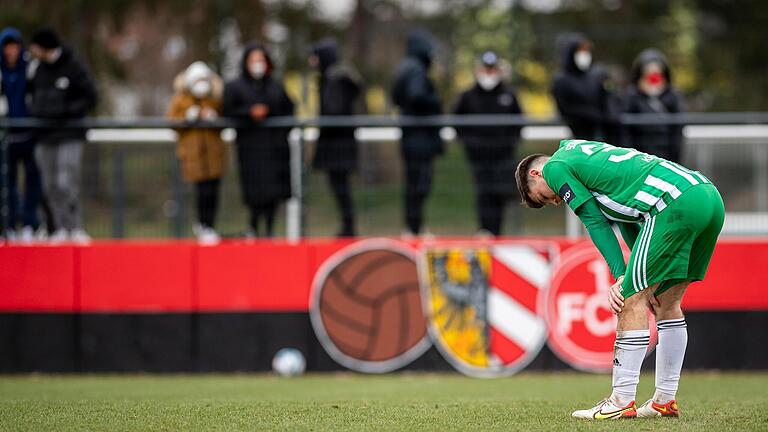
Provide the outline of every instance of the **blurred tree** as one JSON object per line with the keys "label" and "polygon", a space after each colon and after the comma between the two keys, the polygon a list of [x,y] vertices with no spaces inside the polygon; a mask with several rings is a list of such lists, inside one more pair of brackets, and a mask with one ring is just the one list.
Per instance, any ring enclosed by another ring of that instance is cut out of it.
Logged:
{"label": "blurred tree", "polygon": [[493,49],[511,61],[515,81],[528,111],[541,114],[552,112],[548,99],[549,83],[560,62],[554,45],[559,33],[581,31],[595,42],[595,60],[612,66],[612,70],[628,71],[635,56],[644,48],[656,47],[668,54],[676,84],[686,92],[692,110],[767,110],[768,104],[763,96],[768,90],[768,57],[763,53],[768,34],[763,27],[768,11],[768,2],[756,0],[649,0],[641,2],[622,0],[561,0],[544,2],[504,0],[455,0],[414,2],[407,0],[353,0],[345,16],[331,16],[321,11],[329,0],[208,0],[192,2],[179,0],[73,0],[61,3],[43,0],[4,0],[0,12],[0,26],[14,25],[27,35],[42,25],[52,26],[88,62],[102,85],[101,113],[160,114],[168,100],[173,76],[193,60],[202,59],[230,74],[238,47],[255,38],[270,43],[281,69],[292,77],[291,92],[301,99],[308,43],[332,35],[340,41],[345,59],[359,70],[366,82],[373,112],[382,112],[387,108],[386,95],[395,68],[404,51],[405,36],[410,28],[418,25],[433,32],[441,44],[436,63],[436,81],[445,100],[452,101],[455,93],[470,82],[474,59],[483,49]]}

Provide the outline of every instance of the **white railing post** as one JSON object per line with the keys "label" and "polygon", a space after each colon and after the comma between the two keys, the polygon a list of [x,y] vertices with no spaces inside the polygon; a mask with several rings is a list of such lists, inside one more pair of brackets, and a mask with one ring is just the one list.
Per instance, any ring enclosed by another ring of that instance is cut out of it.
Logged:
{"label": "white railing post", "polygon": [[289,136],[290,164],[290,177],[292,196],[288,200],[286,204],[286,237],[289,242],[298,242],[301,238],[303,234],[302,219],[304,193],[303,170],[303,157],[304,129],[300,127],[292,130]]}

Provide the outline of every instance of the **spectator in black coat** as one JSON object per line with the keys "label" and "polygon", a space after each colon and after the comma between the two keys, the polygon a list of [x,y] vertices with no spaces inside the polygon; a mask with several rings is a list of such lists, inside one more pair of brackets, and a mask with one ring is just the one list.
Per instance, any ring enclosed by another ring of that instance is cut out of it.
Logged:
{"label": "spectator in black coat", "polygon": [[[92,78],[86,67],[79,61],[67,47],[62,46],[58,36],[53,30],[43,29],[34,34],[31,40],[30,50],[40,62],[28,87],[31,95],[30,115],[49,120],[59,120],[83,118],[96,104],[96,91]],[[85,129],[50,128],[39,132],[35,154],[41,174],[44,193],[48,201],[57,231],[50,237],[53,243],[69,240],[81,243],[90,242],[90,237],[84,232],[80,196],[80,180],[83,150],[85,142]]]}
{"label": "spectator in black coat", "polygon": [[[243,200],[250,212],[250,228],[254,235],[259,235],[259,221],[263,218],[265,222],[264,232],[266,236],[273,236],[274,221],[278,205],[291,196],[290,177],[290,154],[287,138],[288,130],[284,128],[237,128],[236,146],[239,171]],[[241,76],[226,84],[224,90],[222,106],[223,115],[243,121],[260,122],[269,117],[294,115],[294,105],[280,81],[273,76],[273,64],[265,47],[257,42],[247,46],[243,54]]]}
{"label": "spectator in black coat", "polygon": [[[406,58],[399,64],[394,85],[391,92],[393,101],[400,109],[401,116],[423,116],[438,115],[442,113],[441,101],[428,74],[432,60],[434,45],[431,35],[422,30],[415,30],[408,35]],[[434,158],[443,152],[444,145],[440,136],[438,127],[407,127],[402,129],[401,150],[405,167],[405,219],[407,230],[412,234],[418,234],[422,229],[424,203],[431,189]]]}
{"label": "spectator in black coat", "polygon": [[[357,165],[358,150],[353,128],[321,128],[314,160],[315,168],[327,171],[329,183],[341,214],[342,224],[338,237],[349,237],[355,235],[353,203],[350,187],[350,175]],[[360,82],[353,70],[339,63],[337,42],[332,39],[326,39],[314,45],[308,62],[320,72],[319,87],[320,111],[321,116],[348,116],[354,114],[355,107],[362,94]]]}
{"label": "spectator in black coat", "polygon": [[561,70],[555,77],[552,90],[560,115],[571,130],[574,138],[591,140],[596,139],[601,139],[601,125],[603,121],[603,107],[602,82],[591,72],[592,62],[592,43],[583,36],[578,34],[567,34],[561,40]]}
{"label": "spectator in black coat", "polygon": [[[654,49],[647,49],[640,53],[633,64],[632,73],[632,84],[629,91],[625,113],[679,113],[684,111],[682,96],[672,86],[669,66],[665,57],[662,53]],[[628,127],[628,145],[638,150],[655,155],[671,161],[680,162],[683,136],[681,125],[638,125]]]}
{"label": "spectator in black coat", "polygon": [[[457,127],[457,133],[463,143],[475,180],[476,200],[480,229],[497,236],[501,234],[504,209],[517,190],[514,178],[514,173],[516,166],[515,156],[521,128],[516,126],[495,126],[493,127]],[[498,57],[494,52],[489,51],[482,54],[480,63],[475,72],[476,82],[474,86],[461,94],[454,110],[454,114],[518,114],[522,113],[514,90],[503,82]]]}

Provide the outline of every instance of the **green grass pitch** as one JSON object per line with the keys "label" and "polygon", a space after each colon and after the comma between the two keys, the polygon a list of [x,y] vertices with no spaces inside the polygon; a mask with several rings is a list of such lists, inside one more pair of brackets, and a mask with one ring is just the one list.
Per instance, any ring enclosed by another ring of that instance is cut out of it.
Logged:
{"label": "green grass pitch", "polygon": [[[610,376],[573,373],[525,373],[502,379],[472,379],[453,374],[402,373],[383,376],[366,376],[351,374],[313,374],[300,378],[282,379],[267,375],[88,375],[52,376],[44,375],[0,376],[0,430],[123,430],[128,431],[167,430],[332,430],[419,430],[526,431],[543,430],[562,431],[587,430],[694,431],[698,432],[768,430],[768,373],[688,373],[684,375],[679,395],[683,417],[679,419],[630,420],[597,423],[570,419],[572,409],[587,407],[608,394]],[[653,375],[644,374],[638,396],[643,400],[652,394]]]}

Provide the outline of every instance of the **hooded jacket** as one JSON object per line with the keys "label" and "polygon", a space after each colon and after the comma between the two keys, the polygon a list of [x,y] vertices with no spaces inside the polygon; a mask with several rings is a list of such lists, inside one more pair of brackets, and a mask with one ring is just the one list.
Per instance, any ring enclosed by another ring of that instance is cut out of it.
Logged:
{"label": "hooded jacket", "polygon": [[[402,115],[411,116],[423,116],[438,115],[442,113],[441,101],[431,80],[428,76],[434,46],[431,35],[422,30],[415,30],[408,35],[406,57],[399,65],[391,94],[394,102],[400,109]],[[430,159],[443,152],[443,143],[439,135],[439,127],[413,127],[403,129],[401,142],[403,155],[407,159]]]}
{"label": "hooded jacket", "polygon": [[578,68],[574,61],[574,54],[579,46],[588,40],[580,34],[568,34],[561,39],[561,70],[555,77],[552,92],[560,114],[572,131],[574,138],[585,139],[594,139],[598,137],[603,116],[602,107],[602,84],[594,75],[591,70],[583,71]]}
{"label": "hooded jacket", "polygon": [[[61,55],[54,63],[40,62],[30,83],[31,100],[30,115],[46,119],[73,119],[85,117],[88,111],[95,107],[97,97],[94,83],[87,69],[73,54],[69,48],[61,47]],[[68,139],[85,140],[85,129],[72,129],[54,128],[40,131],[39,138],[40,142],[46,144],[55,144]]]}
{"label": "hooded jacket", "polygon": [[[320,42],[313,47],[312,52],[318,57],[320,76],[319,84],[320,114],[324,116],[348,116],[355,114],[355,106],[360,99],[362,92],[361,85],[354,71],[340,64],[338,58],[338,48],[336,42],[329,39]],[[357,164],[357,142],[354,136],[354,128],[321,128],[314,160],[314,166],[319,169],[338,170],[353,170]]]}
{"label": "hooded jacket", "polygon": [[[273,204],[291,196],[289,164],[290,155],[287,138],[288,128],[238,128],[236,142],[239,171],[244,203],[250,206]],[[251,107],[257,104],[265,104],[268,108],[268,117],[293,115],[294,104],[279,81],[273,77],[273,63],[265,47],[259,43],[252,43],[245,48],[241,62],[241,76],[225,84],[222,106],[224,116],[246,122],[253,122],[250,113]],[[247,68],[247,55],[256,50],[262,51],[267,59],[268,67],[266,74],[260,79],[253,78]]]}
{"label": "hooded jacket", "polygon": [[[28,90],[28,75],[30,68],[28,60],[29,54],[24,48],[23,41],[21,34],[17,29],[9,27],[0,32],[0,48],[10,41],[16,42],[22,47],[16,65],[11,68],[1,49],[0,52],[0,97],[4,98],[7,109],[6,116],[12,118],[21,118],[29,116],[26,98]],[[14,128],[9,131],[9,142],[23,142],[28,141],[33,137],[28,129]]]}
{"label": "hooded jacket", "polygon": [[[224,174],[226,163],[226,149],[220,135],[220,131],[215,129],[182,129],[177,131],[178,137],[176,152],[180,162],[182,174],[187,181],[196,182],[221,178]],[[209,109],[221,115],[221,101],[223,89],[222,79],[201,62],[197,62],[179,74],[174,81],[174,94],[169,106],[167,117],[174,120],[191,120],[186,117],[188,110],[192,109],[198,111]],[[209,95],[198,99],[191,92],[191,85],[200,80],[208,81],[211,85],[211,91]],[[192,76],[195,71],[192,66],[197,66],[200,71],[196,77]]]}
{"label": "hooded jacket", "polygon": [[[659,51],[655,49],[646,49],[640,53],[633,63],[632,72],[632,81],[627,98],[625,112],[630,113],[677,113],[684,112],[683,99],[676,89],[671,86],[671,73],[665,56]],[[641,151],[652,154],[676,162],[680,161],[683,137],[682,132],[682,126],[674,125],[639,125],[627,127],[628,145]],[[644,66],[651,62],[657,62],[661,64],[663,74],[667,84],[666,89],[657,97],[647,95],[640,89],[639,84],[643,74]]]}
{"label": "hooded jacket", "polygon": [[25,101],[27,89],[27,60],[22,38],[20,33],[17,29],[8,27],[0,33],[0,47],[11,41],[18,43],[22,48],[16,65],[11,68],[2,50],[0,50],[0,92],[6,98],[8,109],[7,117],[27,117],[28,113],[27,106]]}

